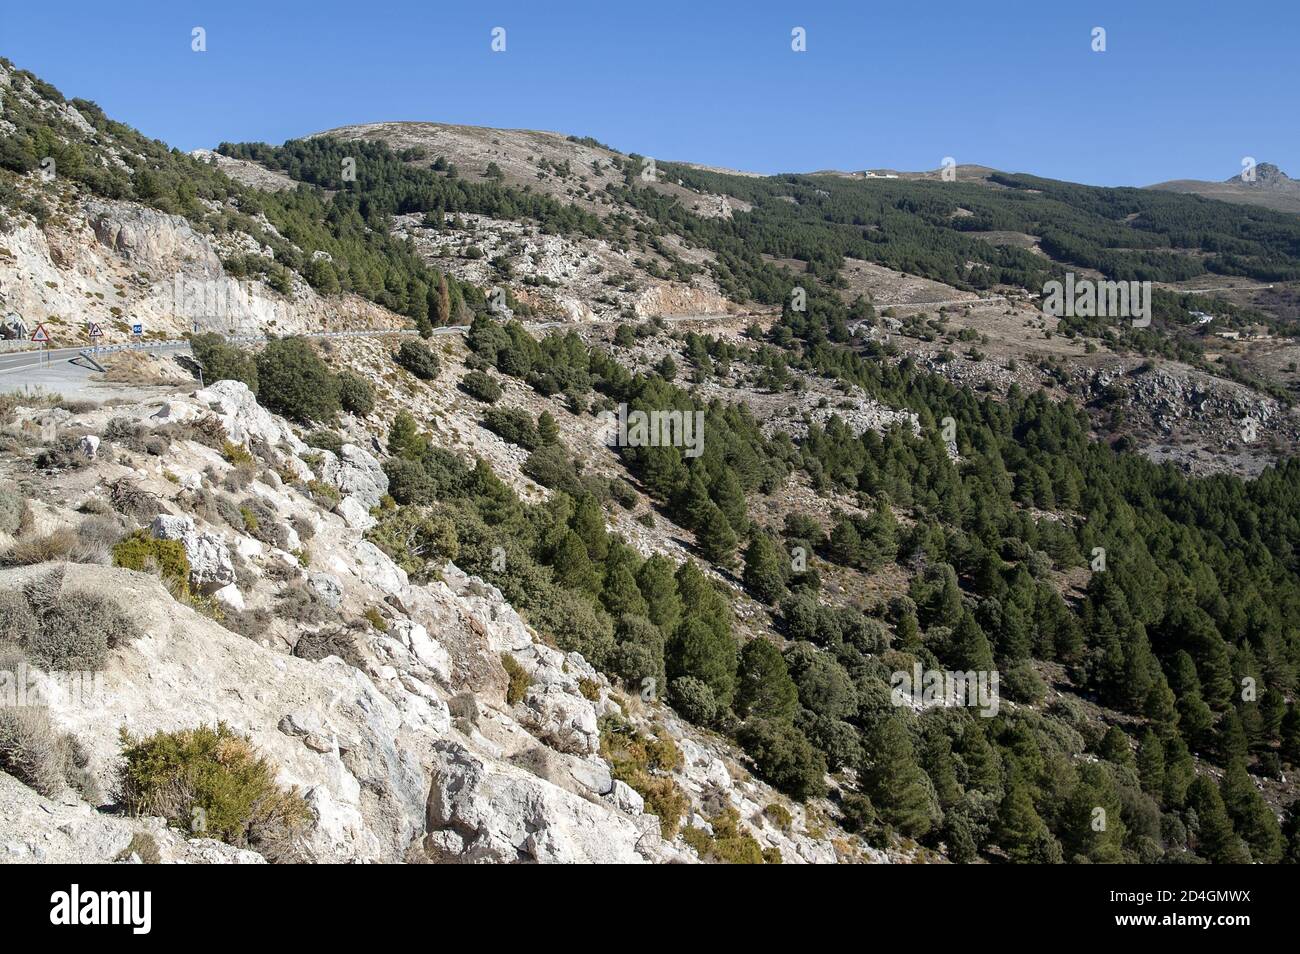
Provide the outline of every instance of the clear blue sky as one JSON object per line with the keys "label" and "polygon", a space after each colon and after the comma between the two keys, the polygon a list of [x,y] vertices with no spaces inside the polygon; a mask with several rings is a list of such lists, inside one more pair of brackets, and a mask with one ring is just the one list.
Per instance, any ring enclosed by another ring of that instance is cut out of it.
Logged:
{"label": "clear blue sky", "polygon": [[[274,142],[344,124],[383,120],[429,120],[588,134],[623,150],[764,172],[870,168],[933,169],[945,158],[1089,183],[1141,185],[1172,178],[1224,179],[1239,171],[1242,156],[1271,161],[1300,178],[1300,3],[1290,0],[1241,5],[1203,0],[1127,0],[1123,2],[918,0],[817,2],[709,0],[489,3],[226,0],[222,2],[6,2],[0,17],[0,53],[58,86],[65,94],[95,100],[112,116],[184,150],[245,139]],[[807,53],[791,52],[790,32],[796,25],[807,29]],[[507,52],[490,52],[490,30],[506,28]],[[208,52],[191,52],[191,29],[206,28]],[[1091,30],[1107,29],[1107,52],[1091,51]]]}

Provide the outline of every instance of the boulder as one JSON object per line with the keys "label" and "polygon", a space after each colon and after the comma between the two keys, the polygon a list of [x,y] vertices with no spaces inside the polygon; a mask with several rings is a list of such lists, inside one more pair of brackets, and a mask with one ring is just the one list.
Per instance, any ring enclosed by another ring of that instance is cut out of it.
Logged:
{"label": "boulder", "polygon": [[220,380],[197,392],[194,398],[209,408],[221,421],[229,437],[233,442],[247,446],[254,437],[273,447],[287,445],[294,454],[303,454],[308,448],[293,432],[288,424],[263,408],[245,384],[232,380]]}
{"label": "boulder", "polygon": [[150,526],[153,536],[159,539],[180,541],[185,549],[190,566],[190,577],[192,585],[207,591],[223,588],[237,580],[229,550],[223,539],[215,533],[197,530],[192,517],[181,515],[159,514]]}
{"label": "boulder", "polygon": [[377,523],[376,519],[370,514],[369,509],[355,496],[349,495],[343,497],[335,507],[335,513],[342,517],[348,526],[363,533]]}
{"label": "boulder", "polygon": [[97,458],[100,441],[100,437],[93,435],[86,435],[81,437],[78,443],[79,452],[88,459],[93,461]]}
{"label": "boulder", "polygon": [[592,704],[583,697],[571,694],[554,684],[530,686],[517,710],[518,721],[540,739],[561,752],[583,755],[596,753],[599,749],[599,732],[596,714]]}
{"label": "boulder", "polygon": [[464,863],[485,862],[585,863],[642,863],[648,860],[642,834],[631,821],[514,766],[490,762],[454,740],[435,742],[430,769],[432,781],[427,801],[425,851],[433,861]]}
{"label": "boulder", "polygon": [[327,450],[320,452],[322,460],[318,467],[320,479],[336,486],[342,494],[355,497],[366,510],[378,505],[388,490],[389,484],[388,479],[378,459],[364,449],[354,444],[346,443],[341,446],[338,456]]}

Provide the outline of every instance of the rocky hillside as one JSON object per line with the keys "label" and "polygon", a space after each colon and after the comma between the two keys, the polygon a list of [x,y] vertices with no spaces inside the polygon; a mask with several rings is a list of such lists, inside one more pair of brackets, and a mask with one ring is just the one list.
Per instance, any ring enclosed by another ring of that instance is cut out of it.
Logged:
{"label": "rocky hillside", "polygon": [[[824,862],[1273,862],[1300,857],[1300,572],[1300,426],[1293,396],[1300,391],[1300,225],[1289,215],[1154,191],[1101,189],[977,167],[900,177],[831,173],[761,177],[626,154],[580,136],[417,123],[355,125],[283,144],[225,143],[184,156],[0,60],[0,283],[6,336],[43,322],[58,344],[80,344],[89,321],[118,343],[143,323],[147,337],[188,339],[116,356],[103,374],[78,364],[76,400],[39,389],[28,355],[0,356],[0,690],[0,844],[10,860]],[[1149,314],[1047,313],[1041,291],[1062,277],[1150,282]]]}
{"label": "rocky hillside", "polygon": [[[96,811],[120,784],[122,729],[137,737],[223,722],[245,737],[275,766],[277,783],[301,792],[311,820],[283,851],[307,860],[481,862],[678,862],[698,860],[710,839],[683,841],[683,831],[712,832],[717,819],[732,819],[737,845],[787,862],[885,859],[828,822],[825,806],[795,804],[751,776],[740,753],[722,738],[693,730],[666,707],[615,687],[578,654],[549,647],[492,586],[447,562],[427,583],[417,583],[364,535],[389,485],[363,421],[354,420],[338,453],[306,446],[289,424],[260,408],[244,385],[226,381],[159,402],[84,408],[6,405],[4,481],[28,494],[1,576],[7,637],[25,625],[50,626],[37,600],[99,599],[129,621],[130,636],[109,647],[92,691],[73,695],[61,674],[23,667],[25,685],[48,701],[48,721],[38,731],[74,740],[80,757],[76,787],[14,784],[8,777],[0,823],[7,861],[110,862],[148,835],[164,860],[261,862],[261,855],[200,837],[180,838],[155,817],[127,818]],[[186,580],[109,565],[130,532],[147,541],[177,541],[186,559]],[[59,463],[38,470],[42,434],[53,435]]]}

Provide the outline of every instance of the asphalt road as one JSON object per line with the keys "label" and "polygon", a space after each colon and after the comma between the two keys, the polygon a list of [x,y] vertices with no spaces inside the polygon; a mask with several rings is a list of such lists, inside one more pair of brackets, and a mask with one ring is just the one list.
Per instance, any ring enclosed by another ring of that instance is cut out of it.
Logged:
{"label": "asphalt road", "polygon": [[[53,348],[46,351],[33,350],[0,354],[0,393],[18,390],[41,390],[59,393],[66,397],[85,397],[93,394],[87,389],[100,384],[100,374],[84,356],[87,352],[102,355],[124,350],[135,350],[155,354],[175,354],[189,352],[188,339],[162,339],[101,346],[98,350],[81,347]],[[326,332],[303,335],[312,338],[332,338],[416,334],[413,330],[389,330]],[[580,327],[577,323],[554,321],[525,324],[531,331],[568,327]],[[433,329],[434,336],[464,334],[468,326],[444,326]],[[693,321],[717,319],[717,315],[673,316],[669,321]],[[247,344],[257,344],[266,339],[256,336],[232,336],[227,340]]]}

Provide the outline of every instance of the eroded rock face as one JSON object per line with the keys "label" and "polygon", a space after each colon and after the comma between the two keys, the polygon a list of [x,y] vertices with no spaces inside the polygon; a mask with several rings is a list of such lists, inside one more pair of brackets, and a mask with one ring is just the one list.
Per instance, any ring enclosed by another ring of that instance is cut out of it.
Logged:
{"label": "eroded rock face", "polygon": [[422,844],[431,860],[461,863],[506,862],[643,864],[649,856],[638,848],[643,835],[631,821],[604,811],[590,803],[513,766],[493,765],[455,741],[445,741],[435,745],[431,767],[432,782],[427,803],[427,833]]}
{"label": "eroded rock face", "polygon": [[380,462],[366,450],[354,444],[344,443],[338,456],[327,450],[320,451],[322,461],[318,468],[320,479],[335,485],[343,494],[353,497],[367,510],[378,505],[388,490],[389,482]]}
{"label": "eroded rock face", "polygon": [[216,534],[197,530],[193,518],[185,515],[160,514],[154,519],[150,529],[155,538],[180,541],[184,547],[190,566],[190,581],[196,587],[206,590],[220,590],[234,583],[236,576],[230,552],[224,540]]}
{"label": "eroded rock face", "polygon": [[529,688],[518,709],[519,721],[541,739],[559,751],[577,754],[593,754],[599,750],[599,733],[596,713],[590,702],[579,696],[571,695],[555,684]]}
{"label": "eroded rock face", "polygon": [[287,445],[294,454],[303,454],[308,448],[295,434],[286,422],[262,408],[246,385],[239,381],[220,380],[195,393],[195,399],[219,417],[231,441],[247,446],[254,437],[272,448]]}

